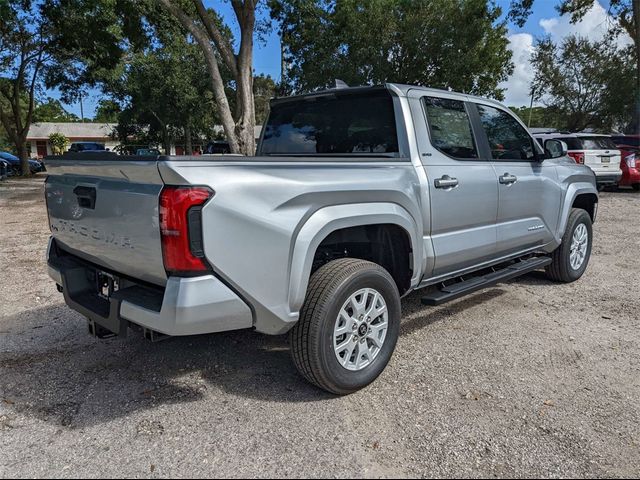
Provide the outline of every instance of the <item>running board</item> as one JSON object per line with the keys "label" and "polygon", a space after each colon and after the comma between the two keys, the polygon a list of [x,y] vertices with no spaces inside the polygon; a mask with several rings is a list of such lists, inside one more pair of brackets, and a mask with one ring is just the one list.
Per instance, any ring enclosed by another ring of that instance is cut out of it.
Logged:
{"label": "running board", "polygon": [[546,266],[552,262],[551,257],[533,257],[528,259],[512,264],[505,268],[478,277],[474,277],[442,288],[422,297],[421,302],[425,305],[435,306],[461,297],[476,291],[501,283]]}

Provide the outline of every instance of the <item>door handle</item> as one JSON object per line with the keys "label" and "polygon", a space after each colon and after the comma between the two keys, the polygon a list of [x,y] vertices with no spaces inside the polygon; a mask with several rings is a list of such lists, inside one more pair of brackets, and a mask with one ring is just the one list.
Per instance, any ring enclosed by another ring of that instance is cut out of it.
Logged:
{"label": "door handle", "polygon": [[501,185],[502,184],[509,185],[514,183],[517,181],[517,177],[508,173],[505,173],[505,174],[499,177],[499,181]]}
{"label": "door handle", "polygon": [[445,175],[440,178],[435,180],[434,184],[436,188],[443,188],[443,189],[456,187],[459,183],[457,179],[458,178],[453,178],[447,175]]}

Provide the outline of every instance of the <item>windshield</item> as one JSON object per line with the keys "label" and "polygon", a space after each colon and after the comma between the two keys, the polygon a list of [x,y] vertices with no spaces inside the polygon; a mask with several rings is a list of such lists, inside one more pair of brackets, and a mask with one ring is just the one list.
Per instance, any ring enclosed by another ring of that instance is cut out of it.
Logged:
{"label": "windshield", "polygon": [[387,156],[398,156],[399,151],[393,103],[390,93],[385,91],[362,94],[334,95],[319,97],[310,97],[297,101],[275,104],[272,108],[261,144],[261,154],[268,155],[306,154],[345,155],[365,154]]}

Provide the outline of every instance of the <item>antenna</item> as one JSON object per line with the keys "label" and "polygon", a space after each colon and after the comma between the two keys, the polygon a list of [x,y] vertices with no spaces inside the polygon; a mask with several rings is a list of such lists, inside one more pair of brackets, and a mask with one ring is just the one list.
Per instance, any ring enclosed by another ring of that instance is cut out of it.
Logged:
{"label": "antenna", "polygon": [[339,79],[335,79],[335,87],[336,89],[340,89],[349,88],[349,85],[345,82]]}

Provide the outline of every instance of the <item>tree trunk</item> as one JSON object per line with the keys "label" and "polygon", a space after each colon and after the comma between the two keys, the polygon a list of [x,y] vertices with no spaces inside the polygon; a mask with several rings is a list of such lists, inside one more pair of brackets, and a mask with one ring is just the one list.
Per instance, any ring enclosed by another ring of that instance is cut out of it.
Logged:
{"label": "tree trunk", "polygon": [[634,113],[634,117],[629,128],[629,133],[636,134],[640,133],[640,52],[638,48],[636,48],[636,85],[635,92]]}
{"label": "tree trunk", "polygon": [[[254,104],[252,58],[256,0],[230,0],[241,30],[240,50],[236,58],[233,53],[232,47],[220,32],[217,26],[208,13],[201,0],[194,0],[200,22],[196,21],[182,10],[179,5],[171,0],[159,0],[165,9],[174,15],[198,43],[204,55],[219,116],[232,153],[251,155],[255,153],[254,127],[255,123],[255,108]],[[229,68],[236,82],[237,91],[236,95],[237,105],[235,118],[231,111],[218,63],[219,57]],[[217,46],[214,50],[212,43]],[[198,23],[203,24],[203,29]]]}
{"label": "tree trunk", "polygon": [[191,135],[191,129],[189,123],[187,123],[184,128],[185,144],[186,155],[190,155],[193,153]]}
{"label": "tree trunk", "polygon": [[15,144],[17,155],[20,160],[21,172],[22,176],[27,176],[31,175],[29,164],[29,160],[26,143],[26,139],[21,139]]}
{"label": "tree trunk", "polygon": [[163,144],[165,155],[171,155],[171,140],[166,127],[163,127]]}

